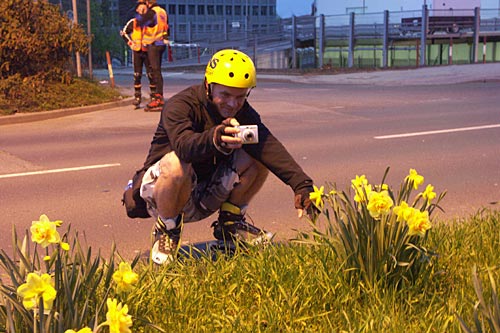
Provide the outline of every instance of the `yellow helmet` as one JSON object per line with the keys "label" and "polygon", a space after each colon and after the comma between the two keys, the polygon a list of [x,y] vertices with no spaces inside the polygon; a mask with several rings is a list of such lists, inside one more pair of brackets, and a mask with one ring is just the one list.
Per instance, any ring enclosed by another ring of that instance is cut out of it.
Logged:
{"label": "yellow helmet", "polygon": [[225,49],[214,54],[208,63],[206,69],[205,77],[207,84],[216,83],[230,87],[241,88],[252,88],[256,86],[256,70],[253,62],[250,57],[241,51],[229,49]]}

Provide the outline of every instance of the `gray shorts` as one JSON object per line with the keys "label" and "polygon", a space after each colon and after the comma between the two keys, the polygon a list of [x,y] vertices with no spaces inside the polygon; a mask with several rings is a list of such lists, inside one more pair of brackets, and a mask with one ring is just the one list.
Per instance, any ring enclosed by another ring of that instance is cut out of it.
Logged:
{"label": "gray shorts", "polygon": [[[191,196],[183,209],[184,218],[184,222],[192,222],[201,220],[211,215],[218,210],[221,206],[229,197],[234,187],[241,181],[233,162],[238,158],[238,149],[227,160],[220,163],[216,170],[210,179],[199,182],[195,174],[193,173]],[[161,172],[161,159],[148,169],[143,178],[140,191],[141,197],[146,201],[149,214],[156,219],[158,215],[155,202],[153,196],[154,186]]]}

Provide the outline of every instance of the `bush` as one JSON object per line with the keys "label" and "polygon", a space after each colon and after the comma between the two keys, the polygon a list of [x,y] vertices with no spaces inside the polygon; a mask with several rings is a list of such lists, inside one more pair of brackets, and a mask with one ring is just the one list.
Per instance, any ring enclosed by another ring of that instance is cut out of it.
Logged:
{"label": "bush", "polygon": [[57,6],[44,1],[9,0],[0,2],[0,10],[2,17],[0,28],[1,39],[0,44],[0,74],[2,79],[17,74],[23,78],[46,73],[46,79],[67,79],[67,64],[73,52],[87,52],[87,37],[80,26],[74,26],[68,18],[61,15]]}
{"label": "bush", "polygon": [[8,102],[7,104],[16,105],[20,103],[24,108],[29,105],[22,105],[26,93],[39,93],[48,82],[60,82],[67,83],[71,82],[70,66],[72,54],[76,52],[86,53],[88,40],[82,28],[74,25],[67,17],[61,15],[58,7],[45,1],[21,0],[10,0],[0,2],[0,11],[3,15],[0,19],[0,93]]}

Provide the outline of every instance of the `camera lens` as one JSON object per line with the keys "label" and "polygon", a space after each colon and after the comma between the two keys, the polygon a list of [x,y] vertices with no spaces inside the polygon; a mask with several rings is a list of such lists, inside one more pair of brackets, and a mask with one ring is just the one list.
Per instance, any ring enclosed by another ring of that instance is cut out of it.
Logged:
{"label": "camera lens", "polygon": [[243,137],[245,140],[246,141],[253,141],[254,137],[254,133],[252,131],[248,130],[243,133]]}

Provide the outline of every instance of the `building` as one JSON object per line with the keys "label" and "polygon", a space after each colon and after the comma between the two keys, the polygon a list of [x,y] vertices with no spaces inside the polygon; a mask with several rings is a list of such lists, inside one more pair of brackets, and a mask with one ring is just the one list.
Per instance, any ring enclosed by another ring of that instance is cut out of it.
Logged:
{"label": "building", "polygon": [[169,15],[169,22],[171,33],[171,39],[180,43],[203,42],[207,43],[239,38],[243,39],[251,37],[256,34],[264,34],[276,31],[278,20],[276,10],[276,0],[158,0],[158,4],[165,8]]}
{"label": "building", "polygon": [[[248,39],[258,35],[272,33],[277,31],[279,21],[276,9],[276,0],[157,0],[158,4],[166,10],[169,16],[170,34],[170,39],[178,43],[196,43],[201,44],[231,40]],[[92,8],[100,8],[103,26],[111,26],[122,27],[134,14],[134,10],[137,0],[90,0],[95,4]],[[58,4],[64,12],[72,12],[72,0],[48,0],[52,3]],[[77,0],[78,14],[84,14],[86,6],[86,0]]]}

